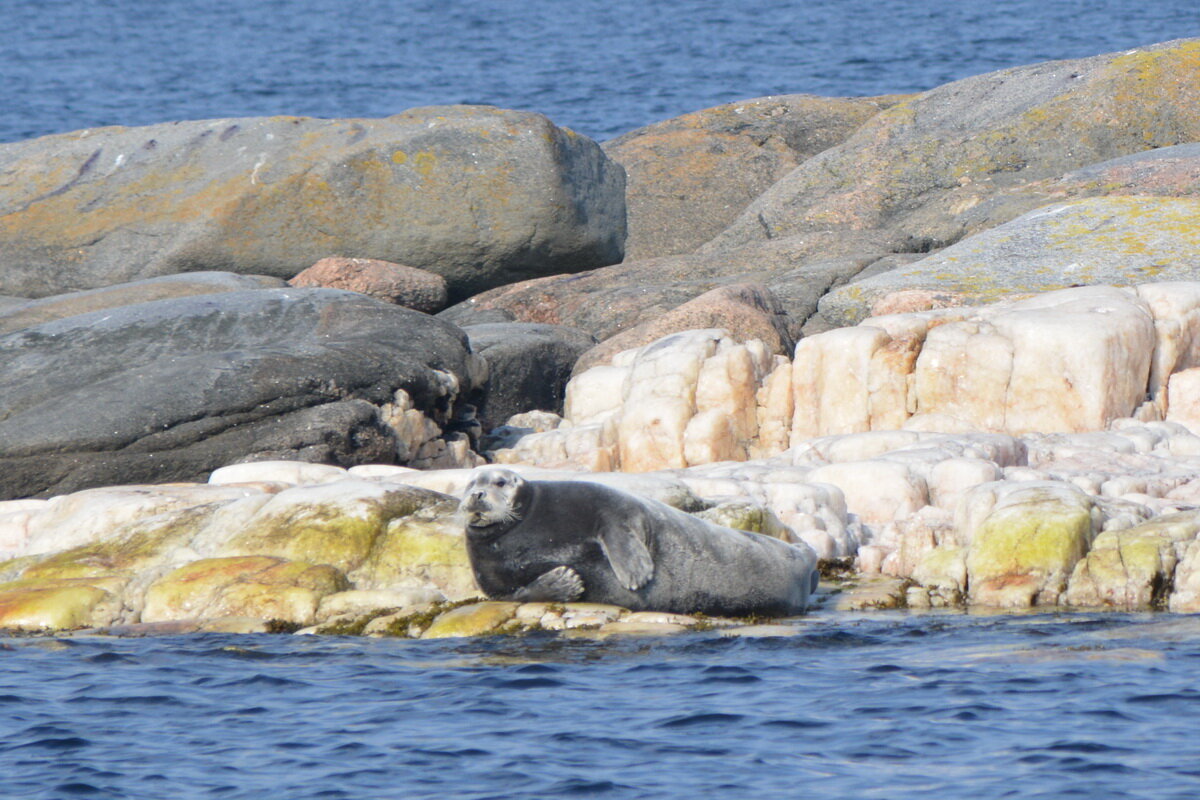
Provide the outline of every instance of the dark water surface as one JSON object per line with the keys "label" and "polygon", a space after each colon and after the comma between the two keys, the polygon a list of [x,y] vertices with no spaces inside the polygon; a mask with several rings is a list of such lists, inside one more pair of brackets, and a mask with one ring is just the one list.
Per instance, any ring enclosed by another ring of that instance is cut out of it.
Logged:
{"label": "dark water surface", "polygon": [[1200,3],[1195,0],[763,0],[741,3],[724,0],[352,0],[0,0],[0,142],[108,124],[134,125],[183,119],[290,114],[330,117],[385,116],[418,105],[471,102],[542,111],[556,121],[602,140],[654,121],[725,102],[774,93],[861,95],[916,91],[990,70],[1056,58],[1080,57],[1200,34]]}
{"label": "dark water surface", "polygon": [[0,640],[0,796],[26,798],[555,798],[559,797],[830,798],[1200,798],[1200,617],[1111,615],[975,617],[875,615],[817,615],[801,622],[799,637],[749,640],[697,633],[674,638],[589,641],[534,637],[415,641],[312,637],[203,635],[152,639],[89,638]]}

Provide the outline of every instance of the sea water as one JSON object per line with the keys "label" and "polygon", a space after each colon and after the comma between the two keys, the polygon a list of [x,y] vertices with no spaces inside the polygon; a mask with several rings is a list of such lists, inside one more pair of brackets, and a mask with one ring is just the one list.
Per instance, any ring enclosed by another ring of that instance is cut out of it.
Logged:
{"label": "sea water", "polygon": [[820,613],[795,621],[791,638],[740,639],[707,632],[657,638],[565,639],[544,635],[430,641],[281,635],[136,638],[88,637],[0,639],[0,796],[7,798],[327,798],[828,798],[851,800],[911,798],[1056,798],[1190,800],[1200,796],[1200,617],[1163,615],[906,615],[882,612],[870,615]]}
{"label": "sea water", "polygon": [[655,121],[726,102],[782,92],[846,96],[919,91],[978,73],[1050,59],[1087,56],[1200,34],[1200,3],[1195,0],[684,0],[8,0],[0,0],[0,142],[103,125],[136,125],[184,119],[285,114],[326,117],[385,116],[420,104],[481,103],[538,111],[589,136],[602,140]]}

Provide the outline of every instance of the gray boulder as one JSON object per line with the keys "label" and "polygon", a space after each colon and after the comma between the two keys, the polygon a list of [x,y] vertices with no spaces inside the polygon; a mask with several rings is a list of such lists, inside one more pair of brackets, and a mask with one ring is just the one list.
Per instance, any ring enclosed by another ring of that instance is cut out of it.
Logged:
{"label": "gray boulder", "polygon": [[0,293],[38,297],[187,271],[226,270],[290,278],[323,257],[335,255],[381,259],[433,271],[446,277],[452,298],[539,275],[576,271],[621,261],[625,234],[624,173],[592,140],[555,126],[542,115],[483,106],[447,106],[413,109],[388,118],[329,120],[281,117],[180,122],[136,128],[100,128],[0,146],[0,172],[7,176],[0,190]]}
{"label": "gray boulder", "polygon": [[562,413],[566,385],[578,357],[596,344],[597,340],[586,332],[568,326],[509,322],[473,325],[465,328],[472,350],[487,360],[489,377],[486,386],[476,400],[478,418],[485,431],[503,425],[514,414],[536,410]]}
{"label": "gray boulder", "polygon": [[[1200,41],[1192,39],[1082,59],[1048,62],[998,71],[947,84],[900,103],[871,118],[846,141],[806,161],[751,204],[729,228],[705,247],[706,252],[729,252],[753,242],[837,227],[847,230],[877,230],[886,234],[893,252],[930,252],[978,231],[1007,221],[1048,202],[1042,195],[1018,191],[1032,182],[1054,179],[1080,167],[1148,149],[1200,141],[1200,68],[1196,58]],[[999,195],[1004,203],[987,202]]]}
{"label": "gray boulder", "polygon": [[1113,196],[1082,199],[1043,207],[1012,221],[970,237],[921,260],[835,289],[820,300],[820,317],[833,326],[854,325],[867,316],[958,305],[978,305],[1069,287],[1094,284],[1121,286],[1160,281],[1200,281],[1200,197]]}
{"label": "gray boulder", "polygon": [[482,374],[461,330],[435,318],[353,293],[320,289],[265,289],[155,301],[69,317],[0,336],[0,361],[6,368],[0,391],[0,498],[52,495],[107,484],[203,480],[212,469],[241,460],[288,458],[344,465],[395,461],[396,438],[377,413],[401,388],[411,396],[414,407],[439,420],[453,414],[454,386],[467,393]]}
{"label": "gray boulder", "polygon": [[702,110],[640,128],[603,144],[604,151],[626,169],[629,234],[626,243],[626,259],[632,261],[691,252],[725,229],[750,202],[806,159],[843,141],[873,115],[905,98],[898,96],[867,98],[833,98],[808,95],[781,95],[746,100]]}
{"label": "gray boulder", "polygon": [[560,275],[526,281],[490,290],[442,312],[439,317],[467,326],[491,311],[504,311],[520,321],[568,325],[582,329],[602,341],[630,328],[659,319],[663,314],[718,287],[751,282],[763,284],[783,303],[789,336],[797,338],[803,325],[816,311],[818,300],[830,287],[840,285],[887,252],[881,240],[869,233],[852,231],[809,234],[753,244],[729,253],[711,255],[687,254],[620,264],[573,275]]}
{"label": "gray boulder", "polygon": [[245,275],[223,272],[198,272],[166,276],[43,298],[38,300],[25,300],[8,308],[0,307],[0,334],[63,318],[105,309],[172,298],[262,288],[281,288],[286,285],[281,279],[264,276]]}

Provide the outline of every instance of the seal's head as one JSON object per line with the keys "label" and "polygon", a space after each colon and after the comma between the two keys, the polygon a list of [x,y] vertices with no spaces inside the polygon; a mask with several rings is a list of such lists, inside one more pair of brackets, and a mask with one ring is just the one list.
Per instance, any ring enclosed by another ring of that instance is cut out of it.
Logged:
{"label": "seal's head", "polygon": [[465,490],[459,509],[467,521],[468,532],[489,535],[503,531],[512,523],[520,520],[521,495],[527,484],[517,473],[506,469],[488,468],[477,473]]}

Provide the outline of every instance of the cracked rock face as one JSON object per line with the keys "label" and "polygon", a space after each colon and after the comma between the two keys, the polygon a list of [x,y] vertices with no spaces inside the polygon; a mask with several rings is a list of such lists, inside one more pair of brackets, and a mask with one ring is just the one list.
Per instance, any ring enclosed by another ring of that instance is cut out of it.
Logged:
{"label": "cracked rock face", "polygon": [[371,462],[393,463],[400,455],[398,433],[379,410],[402,392],[411,407],[440,425],[452,418],[457,395],[479,381],[478,357],[471,355],[462,331],[440,320],[352,293],[319,289],[266,289],[156,301],[69,317],[0,336],[0,358],[6,373],[0,396],[0,498],[59,494],[93,486],[204,479],[212,469],[241,460],[286,459],[349,465]]}

